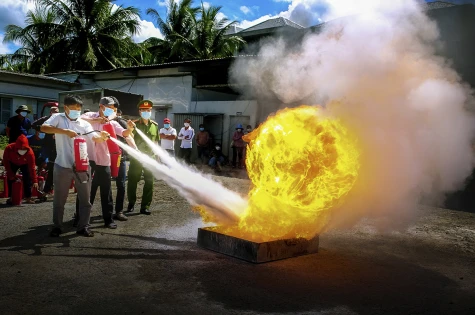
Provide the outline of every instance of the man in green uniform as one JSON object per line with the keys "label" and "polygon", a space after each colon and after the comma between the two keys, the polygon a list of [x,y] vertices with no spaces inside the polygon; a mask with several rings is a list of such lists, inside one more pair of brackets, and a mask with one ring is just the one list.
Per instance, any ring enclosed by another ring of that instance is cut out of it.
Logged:
{"label": "man in green uniform", "polygon": [[[154,178],[151,172],[144,168],[140,161],[131,158],[128,174],[128,181],[127,192],[129,203],[127,208],[127,212],[133,212],[135,203],[137,198],[136,195],[137,185],[140,180],[143,170],[145,183],[144,185],[140,213],[143,214],[150,215],[149,207],[152,201]],[[140,130],[150,139],[155,143],[158,143],[159,131],[158,124],[154,121],[150,119],[153,103],[148,100],[143,100],[138,105],[139,113],[141,118],[135,122],[136,126],[135,128]],[[139,136],[135,130],[133,132],[134,139],[137,147],[141,152],[151,156],[153,155],[152,149],[148,146],[140,135]]]}

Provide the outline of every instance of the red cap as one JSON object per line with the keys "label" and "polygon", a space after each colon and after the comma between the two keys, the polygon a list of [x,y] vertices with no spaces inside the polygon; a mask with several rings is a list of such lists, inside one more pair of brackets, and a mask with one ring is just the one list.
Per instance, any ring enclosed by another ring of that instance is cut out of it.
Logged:
{"label": "red cap", "polygon": [[169,118],[165,118],[164,121],[164,123],[170,123],[171,122]]}

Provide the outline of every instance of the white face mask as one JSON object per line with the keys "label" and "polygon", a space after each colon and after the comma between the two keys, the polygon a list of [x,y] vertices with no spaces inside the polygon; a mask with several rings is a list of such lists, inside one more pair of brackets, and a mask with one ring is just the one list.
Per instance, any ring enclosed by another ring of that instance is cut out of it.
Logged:
{"label": "white face mask", "polygon": [[220,150],[220,147],[218,146],[214,147],[217,149],[215,150]]}
{"label": "white face mask", "polygon": [[189,127],[191,125],[188,123],[184,123],[185,128],[186,127]]}
{"label": "white face mask", "polygon": [[24,155],[29,151],[27,150],[18,150],[18,152],[20,155]]}

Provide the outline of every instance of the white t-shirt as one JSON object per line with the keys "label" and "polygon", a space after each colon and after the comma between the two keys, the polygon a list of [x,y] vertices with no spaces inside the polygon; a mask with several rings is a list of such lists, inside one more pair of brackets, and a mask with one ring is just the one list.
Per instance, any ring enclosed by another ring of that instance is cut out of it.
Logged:
{"label": "white t-shirt", "polygon": [[[162,148],[166,150],[174,150],[174,144],[175,140],[163,139],[160,140],[161,145],[161,149]],[[178,136],[175,128],[170,127],[169,129],[163,128],[161,128],[159,132],[161,134]]]}
{"label": "white t-shirt", "polygon": [[[186,127],[182,127],[178,136],[179,137],[177,138],[182,140],[180,147],[183,148],[192,148],[192,142],[194,135],[195,135],[194,130],[191,126],[187,129],[184,128]],[[185,139],[186,136],[190,137],[188,138],[190,139]]]}
{"label": "white t-shirt", "polygon": [[[91,125],[86,121],[79,118],[75,121],[72,121],[67,118],[64,113],[61,113],[53,115],[47,120],[43,124],[63,129],[70,129],[80,134],[93,132],[83,136],[86,139],[88,147],[93,145],[92,139],[96,133],[94,133]],[[72,168],[74,163],[74,138],[70,138],[69,136],[61,134],[55,134],[55,138],[57,154],[55,161],[55,163],[64,168]]]}

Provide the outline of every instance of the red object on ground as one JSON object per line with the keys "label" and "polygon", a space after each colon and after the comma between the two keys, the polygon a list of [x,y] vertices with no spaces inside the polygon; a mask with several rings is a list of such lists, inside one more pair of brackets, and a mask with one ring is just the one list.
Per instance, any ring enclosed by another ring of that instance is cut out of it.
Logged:
{"label": "red object on ground", "polygon": [[75,171],[78,172],[87,172],[89,165],[89,163],[87,153],[87,146],[85,138],[77,137],[74,140],[74,147],[75,167]]}
{"label": "red object on ground", "polygon": [[[31,197],[38,197],[40,196],[39,189],[33,188],[32,189],[32,193]],[[42,176],[38,176],[38,187],[40,188],[44,182],[44,178]]]}
{"label": "red object on ground", "polygon": [[[118,175],[120,161],[121,153],[120,148],[116,143],[109,139],[108,138],[107,143],[108,149],[110,154],[111,162],[111,176],[113,177],[117,177]],[[116,133],[114,128],[111,123],[107,123],[103,125],[103,131],[104,131],[108,132],[111,138],[117,139]]]}
{"label": "red object on ground", "polygon": [[0,175],[0,198],[7,198],[9,197],[8,186],[8,181],[6,173],[5,172]]}
{"label": "red object on ground", "polygon": [[11,199],[12,205],[21,205],[23,197],[23,186],[22,177],[21,175],[17,175],[17,181],[16,179],[14,183],[13,181],[12,188]]}

